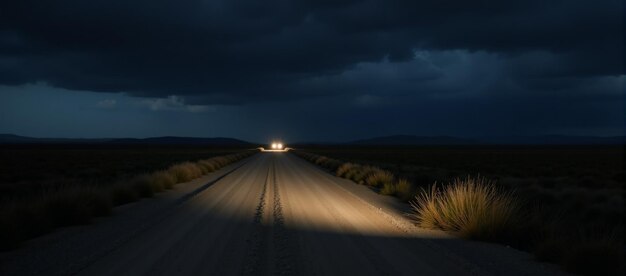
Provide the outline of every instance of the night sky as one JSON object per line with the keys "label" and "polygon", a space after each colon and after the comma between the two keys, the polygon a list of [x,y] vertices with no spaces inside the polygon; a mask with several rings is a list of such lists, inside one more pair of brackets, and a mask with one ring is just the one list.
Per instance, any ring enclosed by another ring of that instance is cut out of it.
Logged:
{"label": "night sky", "polygon": [[476,1],[458,0],[416,1],[371,0],[250,1],[110,1],[39,1],[17,0],[0,3],[0,132],[39,137],[144,137],[168,135],[206,137],[222,136],[257,141],[279,138],[289,141],[339,141],[395,134],[475,136],[560,134],[609,136],[624,134],[624,8],[621,0],[582,1],[578,0]]}

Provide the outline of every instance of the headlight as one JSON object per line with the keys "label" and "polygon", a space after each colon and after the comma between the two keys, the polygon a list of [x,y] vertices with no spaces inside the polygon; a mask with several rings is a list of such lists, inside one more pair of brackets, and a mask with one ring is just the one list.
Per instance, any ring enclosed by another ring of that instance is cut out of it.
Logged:
{"label": "headlight", "polygon": [[283,147],[284,146],[280,143],[279,143],[275,146],[277,146],[277,149],[282,149]]}
{"label": "headlight", "polygon": [[271,147],[272,149],[276,149],[277,148],[277,144],[276,143],[272,143]]}

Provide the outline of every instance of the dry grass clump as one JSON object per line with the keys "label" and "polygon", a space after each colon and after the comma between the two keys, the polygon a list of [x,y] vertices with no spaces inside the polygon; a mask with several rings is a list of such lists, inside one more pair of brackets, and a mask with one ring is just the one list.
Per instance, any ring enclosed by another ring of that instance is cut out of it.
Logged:
{"label": "dry grass clump", "polygon": [[342,163],[339,161],[335,159],[330,158],[323,156],[318,156],[320,157],[315,157],[313,161],[316,165],[321,166],[327,169],[332,170],[336,170]]}
{"label": "dry grass clump", "polygon": [[320,165],[320,166],[326,163],[326,162],[330,159],[324,156],[320,156],[320,157],[315,158],[314,162],[316,165]]}
{"label": "dry grass clump", "polygon": [[156,187],[159,191],[167,189],[172,189],[173,187],[176,183],[177,179],[171,174],[166,171],[158,171],[151,174],[150,177],[154,187]]}
{"label": "dry grass clump", "polygon": [[388,183],[384,183],[382,188],[379,191],[380,194],[385,195],[395,195],[397,191],[397,187],[396,187],[395,183],[391,182],[386,182]]}
{"label": "dry grass clump", "polygon": [[336,159],[329,158],[325,156],[321,156],[304,152],[295,152],[295,154],[306,160],[307,160],[317,165],[325,168],[332,171],[336,171],[343,163],[340,161]]}
{"label": "dry grass clump", "polygon": [[513,231],[520,219],[520,206],[512,194],[499,189],[491,182],[479,177],[474,178],[468,177],[464,179],[457,179],[443,189],[433,185],[430,191],[425,191],[416,197],[416,201],[411,203],[414,211],[413,217],[421,227],[433,228],[456,232],[459,236],[472,239],[485,240],[497,240]]}
{"label": "dry grass clump", "polygon": [[197,162],[197,164],[200,168],[204,174],[212,172],[220,168],[216,161],[209,159],[207,160],[201,160]]}
{"label": "dry grass clump", "polygon": [[347,172],[345,178],[349,179],[359,184],[367,184],[366,179],[371,175],[377,173],[381,171],[379,168],[371,166],[367,166],[357,165]]}
{"label": "dry grass clump", "polygon": [[[387,171],[376,168],[369,172],[368,176],[366,178],[365,183],[369,186],[376,187],[387,186],[391,187],[395,187],[393,183],[394,178],[393,174]],[[394,188],[392,193],[391,194],[395,193],[395,188]]]}
{"label": "dry grass clump", "polygon": [[202,170],[195,163],[189,162],[186,162],[178,164],[172,166],[168,169],[169,173],[170,173],[176,178],[177,182],[187,182],[199,177],[202,175]]}
{"label": "dry grass clump", "polygon": [[336,176],[340,177],[344,177],[348,171],[350,171],[355,165],[352,163],[343,163],[337,168],[336,172]]}
{"label": "dry grass clump", "polygon": [[409,181],[407,179],[401,178],[395,184],[395,195],[401,200],[406,202],[407,201],[411,200],[414,196],[414,191],[413,187]]}
{"label": "dry grass clump", "polygon": [[[183,181],[179,181],[177,176],[174,172],[166,171],[158,171],[153,173],[141,175],[135,178],[130,181],[131,185],[136,193],[138,195],[142,197],[151,197],[155,193],[161,192],[166,189],[170,189],[176,184]],[[179,164],[172,167],[178,168]],[[196,173],[198,171],[193,171]]]}

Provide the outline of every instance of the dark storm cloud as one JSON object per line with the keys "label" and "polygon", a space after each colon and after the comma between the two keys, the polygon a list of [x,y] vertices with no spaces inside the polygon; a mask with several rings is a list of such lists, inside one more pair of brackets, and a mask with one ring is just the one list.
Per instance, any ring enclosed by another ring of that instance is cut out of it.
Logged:
{"label": "dark storm cloud", "polygon": [[[0,84],[12,85],[40,81],[68,89],[110,92],[123,91],[137,96],[158,97],[185,95],[197,102],[236,104],[253,101],[294,99],[340,93],[368,93],[455,90],[449,83],[436,79],[459,73],[439,59],[439,65],[415,59],[416,51],[432,52],[442,58],[447,50],[463,50],[469,57],[477,51],[496,55],[497,68],[478,61],[471,70],[506,70],[498,77],[519,83],[521,87],[565,87],[569,84],[558,79],[581,79],[624,74],[622,8],[619,0],[591,1],[384,1],[375,1],[209,1],[6,1],[0,5]],[[376,74],[394,66],[398,68],[410,67],[416,71],[400,81],[396,74],[383,79]],[[489,89],[478,85],[470,85],[466,91]]]}

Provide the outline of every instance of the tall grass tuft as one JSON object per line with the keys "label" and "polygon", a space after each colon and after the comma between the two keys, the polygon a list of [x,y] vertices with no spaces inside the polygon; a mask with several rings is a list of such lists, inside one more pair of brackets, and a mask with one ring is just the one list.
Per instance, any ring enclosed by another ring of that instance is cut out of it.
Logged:
{"label": "tall grass tuft", "polygon": [[396,182],[395,187],[395,195],[401,200],[406,202],[410,200],[414,197],[414,191],[413,187],[410,182],[406,179],[405,178],[401,178]]}
{"label": "tall grass tuft", "polygon": [[379,193],[383,195],[395,195],[397,191],[397,187],[396,187],[395,183],[391,182],[388,182],[384,183],[382,188],[380,189]]}
{"label": "tall grass tuft", "polygon": [[340,165],[336,171],[336,176],[340,177],[344,177],[355,165],[351,163],[344,163]]}
{"label": "tall grass tuft", "polygon": [[158,171],[151,174],[150,178],[153,184],[153,186],[157,187],[158,190],[168,189],[172,189],[173,187],[177,182],[177,180],[175,176],[171,174],[166,171]]}
{"label": "tall grass tuft", "polygon": [[413,217],[422,227],[439,229],[456,232],[461,237],[472,239],[493,241],[506,239],[505,237],[515,230],[516,224],[521,221],[520,205],[512,194],[501,190],[495,187],[494,183],[480,177],[473,178],[469,177],[462,179],[457,179],[444,188],[440,188],[435,185],[428,191],[423,191],[411,204],[414,211]]}
{"label": "tall grass tuft", "polygon": [[168,171],[175,176],[177,182],[187,182],[199,177],[202,175],[202,170],[195,164],[191,162],[186,162],[177,164],[170,167]]}
{"label": "tall grass tuft", "polygon": [[[387,171],[376,168],[371,171],[366,178],[365,183],[370,186],[377,187],[383,187],[384,189],[384,186],[392,187],[394,183],[393,182],[394,178],[393,174]],[[394,190],[391,194],[395,193],[395,188]]]}

